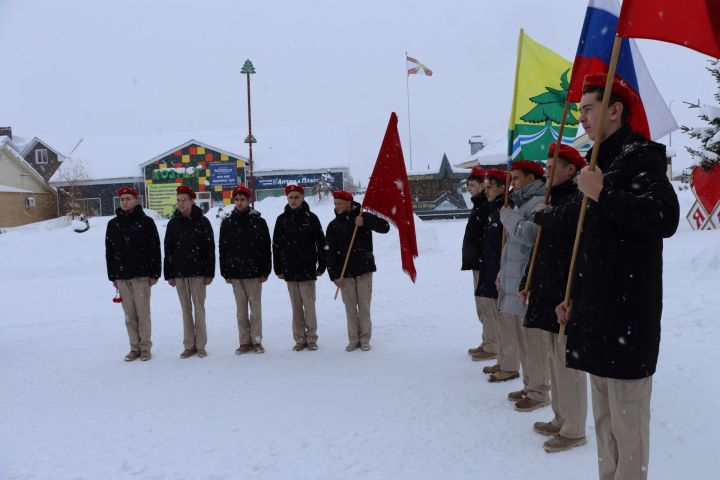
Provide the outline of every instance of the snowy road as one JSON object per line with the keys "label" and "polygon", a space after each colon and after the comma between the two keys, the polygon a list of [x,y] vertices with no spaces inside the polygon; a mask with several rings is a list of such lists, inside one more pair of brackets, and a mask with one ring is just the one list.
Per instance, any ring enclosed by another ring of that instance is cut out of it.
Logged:
{"label": "snowy road", "polygon": [[[470,362],[465,351],[478,343],[480,328],[474,314],[470,273],[459,271],[459,253],[464,221],[418,223],[418,283],[414,286],[400,270],[397,232],[374,237],[378,267],[373,286],[373,351],[345,353],[344,311],[326,275],[318,282],[319,352],[292,352],[289,299],[284,282],[272,277],[263,290],[265,355],[236,356],[237,336],[231,287],[218,279],[208,288],[208,358],[180,360],[182,329],[177,295],[164,281],[152,290],[154,358],[148,363],[121,361],[128,348],[121,308],[110,301],[114,292],[105,275],[103,238],[107,218],[95,218],[89,232],[77,235],[69,227],[48,229],[47,225],[18,229],[0,236],[0,376],[1,380],[0,479],[232,479],[247,476],[254,479],[523,478],[596,478],[596,457],[592,417],[588,418],[588,446],[565,453],[548,455],[540,448],[544,439],[531,431],[533,421],[550,420],[550,409],[517,414],[505,397],[520,381],[491,386],[481,373],[482,364]],[[720,378],[714,370],[720,362],[717,286],[720,282],[720,232],[690,232],[683,218],[679,233],[665,244],[665,304],[660,361],[653,386],[650,477],[657,479],[693,479],[720,478],[716,454],[720,417],[712,406],[720,394]],[[281,200],[268,200],[257,205],[271,226],[283,206]],[[330,203],[318,205],[310,202],[325,227],[332,216]],[[688,192],[681,192],[683,214],[689,209]]]}

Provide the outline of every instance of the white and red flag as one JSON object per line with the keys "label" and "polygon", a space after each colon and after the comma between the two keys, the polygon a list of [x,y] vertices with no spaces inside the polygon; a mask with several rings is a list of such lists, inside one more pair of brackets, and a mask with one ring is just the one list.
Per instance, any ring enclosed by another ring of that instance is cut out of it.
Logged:
{"label": "white and red flag", "polygon": [[409,188],[409,184],[397,126],[398,122],[397,115],[392,112],[387,128],[365,195],[362,206],[367,209],[378,214],[387,219],[398,229],[400,242],[402,269],[415,283],[416,271],[413,259],[418,256],[412,199]]}
{"label": "white and red flag", "polygon": [[428,76],[432,76],[433,72],[423,64],[416,59],[411,57],[406,54],[406,66],[408,75],[412,75],[417,74],[421,72]]}

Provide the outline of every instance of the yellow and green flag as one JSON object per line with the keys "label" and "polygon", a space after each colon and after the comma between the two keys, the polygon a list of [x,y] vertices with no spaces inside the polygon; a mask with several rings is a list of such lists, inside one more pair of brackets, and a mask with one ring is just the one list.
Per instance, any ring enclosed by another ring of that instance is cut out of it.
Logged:
{"label": "yellow and green flag", "polygon": [[[565,99],[568,92],[571,63],[553,51],[534,41],[521,30],[518,48],[514,96],[509,126],[509,137],[508,153],[510,161],[521,160],[546,160],[549,145],[556,142],[564,108]],[[562,143],[572,143],[577,132],[578,121],[572,113],[578,111],[576,104],[571,104],[568,110]]]}

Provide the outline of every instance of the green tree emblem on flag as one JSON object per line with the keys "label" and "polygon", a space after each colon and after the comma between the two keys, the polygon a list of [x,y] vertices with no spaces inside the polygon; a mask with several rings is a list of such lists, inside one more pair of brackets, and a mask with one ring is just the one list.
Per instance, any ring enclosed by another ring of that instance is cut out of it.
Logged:
{"label": "green tree emblem on flag", "polygon": [[[549,126],[553,124],[560,125],[564,108],[565,99],[568,93],[569,85],[568,77],[569,68],[562,73],[560,80],[560,89],[545,86],[546,92],[529,98],[529,100],[537,105],[534,108],[520,118],[522,121],[535,124],[544,124]],[[577,104],[571,103],[569,107],[566,119],[566,126],[577,126],[579,122],[572,113],[578,111]]]}

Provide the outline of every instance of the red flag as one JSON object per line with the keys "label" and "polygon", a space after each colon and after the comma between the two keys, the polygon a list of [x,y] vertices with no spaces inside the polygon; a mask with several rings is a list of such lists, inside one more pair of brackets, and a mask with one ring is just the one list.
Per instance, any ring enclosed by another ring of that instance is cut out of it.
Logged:
{"label": "red flag", "polygon": [[418,256],[412,202],[406,170],[397,127],[398,120],[396,114],[392,113],[389,122],[367,189],[362,206],[386,218],[397,227],[399,233],[403,271],[408,274],[414,283],[416,279],[416,272],[413,259]]}
{"label": "red flag", "polygon": [[618,35],[625,38],[644,38],[668,42],[684,46],[716,58],[720,58],[720,1],[714,0],[623,0],[618,27]]}

